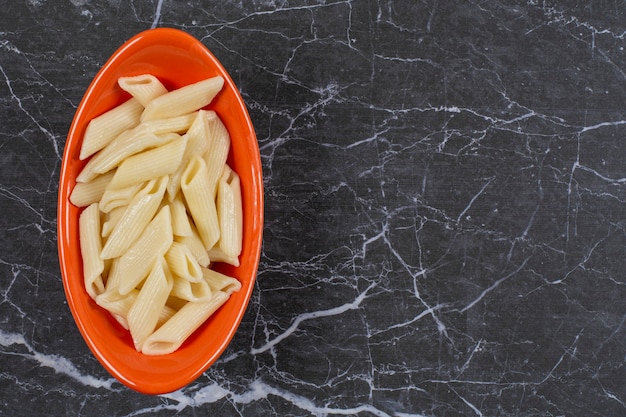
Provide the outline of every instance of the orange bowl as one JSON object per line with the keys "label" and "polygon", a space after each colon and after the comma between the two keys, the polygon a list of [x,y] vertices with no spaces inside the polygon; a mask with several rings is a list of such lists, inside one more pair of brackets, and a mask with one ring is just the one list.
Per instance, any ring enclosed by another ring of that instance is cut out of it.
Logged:
{"label": "orange bowl", "polygon": [[[191,35],[176,29],[160,28],[141,32],[129,40],[116,51],[94,78],[78,107],[69,131],[63,154],[58,195],[58,251],[63,283],[69,307],[79,330],[89,348],[105,369],[123,384],[139,392],[150,394],[162,394],[182,388],[197,378],[217,360],[232,339],[246,310],[256,278],[262,241],[263,219],[263,187],[261,161],[255,132],[244,102],[227,71],[207,48]],[[77,177],[86,162],[78,159],[84,132],[90,120],[130,98],[117,84],[118,77],[145,74],[154,74],[170,90],[219,74],[225,79],[224,88],[207,108],[213,110],[219,115],[231,135],[231,146],[228,163],[240,175],[243,213],[243,243],[239,267],[222,264],[215,267],[222,272],[238,278],[242,284],[241,290],[236,293],[173,354],[158,356],[148,356],[136,351],[129,333],[91,299],[84,288],[78,226],[78,220],[81,209],[71,204],[69,198]]]}

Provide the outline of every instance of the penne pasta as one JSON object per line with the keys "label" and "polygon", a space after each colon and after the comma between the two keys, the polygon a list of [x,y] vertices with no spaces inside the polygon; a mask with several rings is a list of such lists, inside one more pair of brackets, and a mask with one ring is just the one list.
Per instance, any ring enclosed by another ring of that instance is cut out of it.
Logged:
{"label": "penne pasta", "polygon": [[171,133],[184,134],[189,130],[196,117],[196,112],[168,118],[151,120],[143,122],[140,126],[144,129],[157,135],[161,135]]}
{"label": "penne pasta", "polygon": [[220,307],[228,300],[229,296],[223,292],[216,292],[214,296],[208,301],[204,302],[190,302],[184,305],[177,313],[146,339],[142,347],[142,353],[149,355],[162,355],[170,353],[178,349],[187,338],[199,327]]}
{"label": "penne pasta", "polygon": [[198,282],[202,281],[203,274],[202,276],[201,266],[196,259],[187,246],[179,242],[174,241],[166,253],[165,258],[169,267],[174,274],[191,282]]}
{"label": "penne pasta", "polygon": [[93,203],[100,201],[105,191],[113,176],[113,173],[108,173],[104,175],[95,176],[91,181],[87,182],[77,183],[70,196],[71,203],[78,207],[85,207]]}
{"label": "penne pasta", "polygon": [[[106,310],[127,330],[129,330],[127,318],[129,311],[136,299],[139,292],[140,291],[136,289],[125,295],[121,295],[117,290],[107,291],[100,294],[95,300],[98,305]],[[159,327],[173,316],[178,311],[167,305],[161,310],[156,327]]]}
{"label": "penne pasta", "polygon": [[180,137],[161,146],[131,156],[124,160],[117,169],[110,183],[110,187],[119,188],[125,187],[135,183],[149,180],[153,178],[168,175],[174,172],[180,164],[186,143],[186,138]]}
{"label": "penne pasta", "polygon": [[218,118],[217,114],[211,110],[199,110],[193,113],[195,116],[192,123],[186,133],[191,137],[200,142],[204,142],[203,147],[203,151],[198,153],[202,154],[206,151],[208,144],[207,138],[210,132],[210,122],[213,120]]}
{"label": "penne pasta", "polygon": [[173,285],[174,279],[170,272],[164,259],[162,258],[156,261],[132,305],[128,311],[127,320],[128,325],[136,350],[140,351],[145,340],[155,329],[159,321],[159,318],[165,306]]}
{"label": "penne pasta", "polygon": [[128,293],[123,295],[118,292],[116,288],[112,290],[109,290],[97,296],[95,300],[98,305],[107,310],[113,315],[123,319],[123,326],[128,329],[127,319],[128,312],[136,299],[139,292],[138,290],[134,290]]}
{"label": "penne pasta", "polygon": [[180,181],[184,170],[194,155],[202,155],[208,150],[207,131],[207,125],[208,115],[215,112],[210,112],[203,110],[193,113],[196,115],[190,129],[186,132],[187,144],[179,167],[175,172],[171,174],[167,189],[170,200],[174,198],[180,189]]}
{"label": "penne pasta", "polygon": [[241,250],[243,227],[241,193],[239,176],[226,165],[223,174],[218,183],[217,196],[217,211],[220,228],[220,238],[218,245],[225,255],[232,258],[239,256]]}
{"label": "penne pasta", "polygon": [[190,224],[192,232],[189,236],[175,236],[175,240],[187,246],[190,251],[201,266],[208,267],[211,261],[208,253],[205,248],[203,243],[194,225]]}
{"label": "penne pasta", "polygon": [[108,187],[104,192],[99,202],[100,211],[107,213],[117,208],[129,205],[132,200],[145,185],[145,183],[136,183],[129,186],[121,188],[116,188]]}
{"label": "penne pasta", "polygon": [[165,191],[165,187],[167,183],[167,176],[149,181],[143,189],[139,191],[129,204],[120,220],[115,226],[103,247],[100,256],[103,260],[118,257],[122,255],[140,235],[158,210]]}
{"label": "penne pasta", "polygon": [[150,74],[142,74],[142,75],[123,77],[118,78],[118,84],[120,88],[130,94],[144,107],[155,98],[168,92],[158,78]]}
{"label": "penne pasta", "polygon": [[105,173],[115,168],[125,159],[142,151],[163,145],[179,137],[180,136],[174,133],[162,134],[162,135],[146,130],[145,126],[139,126],[137,128],[123,132],[106,147],[91,158],[83,171],[79,176],[81,180],[89,180],[91,176],[99,174]]}
{"label": "penne pasta", "polygon": [[109,279],[113,278],[119,286],[119,292],[122,294],[127,294],[139,285],[146,277],[155,261],[164,255],[173,241],[172,235],[170,211],[168,206],[164,206],[146,228],[141,235],[119,259],[115,272],[115,276],[109,276]]}
{"label": "penne pasta", "polygon": [[118,85],[133,98],[91,121],[84,138],[81,159],[89,159],[77,177],[77,183],[70,196],[70,202],[83,209],[79,217],[79,233],[85,289],[96,304],[109,312],[112,318],[129,331],[135,349],[147,355],[159,355],[173,352],[235,292],[241,289],[240,281],[212,269],[212,262],[223,262],[238,266],[243,232],[240,177],[226,163],[231,144],[228,131],[215,111],[204,109],[223,86],[224,79],[216,77],[168,92],[160,81],[150,74],[118,78]]}
{"label": "penne pasta", "polygon": [[121,206],[111,210],[107,213],[104,213],[105,220],[102,225],[101,234],[102,238],[108,237],[119,222],[126,210],[127,206]]}
{"label": "penne pasta", "polygon": [[174,276],[174,286],[173,284],[171,295],[179,299],[188,301],[189,302],[203,302],[209,300],[212,295],[211,289],[207,282],[202,279],[196,283],[179,276]]}
{"label": "penne pasta", "polygon": [[193,232],[189,218],[187,213],[187,209],[183,200],[181,193],[177,193],[176,195],[169,203],[171,210],[172,220],[172,224],[173,232],[175,236],[191,236]]}
{"label": "penne pasta", "polygon": [[207,128],[207,139],[208,145],[203,157],[207,166],[207,174],[209,178],[209,182],[212,191],[214,191],[223,169],[226,163],[230,147],[230,137],[226,128],[218,117],[208,119]]}
{"label": "penne pasta", "polygon": [[208,255],[212,262],[220,262],[229,264],[238,267],[240,264],[239,259],[240,258],[226,255],[219,246],[215,246],[208,251]]}
{"label": "penne pasta", "polygon": [[79,157],[82,161],[87,158],[104,147],[122,132],[135,126],[139,123],[140,117],[144,109],[140,102],[133,98],[131,98],[124,103],[114,108],[91,120],[87,127],[84,136]]}
{"label": "penne pasta", "polygon": [[218,76],[194,83],[169,92],[156,98],[146,105],[141,115],[141,122],[152,120],[178,116],[196,111],[208,105],[223,87],[224,81],[222,77]]}
{"label": "penne pasta", "polygon": [[90,296],[94,299],[104,291],[104,283],[102,278],[102,274],[104,270],[104,262],[99,256],[102,247],[101,243],[100,232],[101,222],[97,203],[93,203],[82,212],[79,218],[79,237],[81,252],[83,254],[83,277],[86,290]]}
{"label": "penne pasta", "polygon": [[220,233],[214,196],[211,192],[209,182],[206,163],[201,157],[195,156],[190,162],[185,170],[181,179],[181,188],[190,213],[196,227],[206,250],[211,249],[219,239]]}
{"label": "penne pasta", "polygon": [[211,269],[207,268],[202,268],[203,278],[214,292],[219,291],[224,292],[228,294],[239,291],[241,287],[241,283],[236,279]]}

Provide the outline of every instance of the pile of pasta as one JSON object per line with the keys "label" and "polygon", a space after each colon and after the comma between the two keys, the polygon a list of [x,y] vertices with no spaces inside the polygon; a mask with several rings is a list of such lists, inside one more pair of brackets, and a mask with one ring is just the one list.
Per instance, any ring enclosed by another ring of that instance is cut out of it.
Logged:
{"label": "pile of pasta", "polygon": [[83,209],[79,218],[79,234],[86,291],[97,304],[108,311],[130,333],[136,350],[147,355],[161,355],[173,352],[242,286],[238,280],[211,269],[214,262],[224,262],[238,266],[242,243],[242,213],[240,179],[227,163],[230,141],[228,132],[217,114],[205,108],[223,88],[224,79],[217,76],[170,91],[152,74],[119,78],[118,85],[131,96],[127,101],[90,121],[84,135],[79,157],[88,161],[77,177],[77,183],[70,196],[70,202]]}

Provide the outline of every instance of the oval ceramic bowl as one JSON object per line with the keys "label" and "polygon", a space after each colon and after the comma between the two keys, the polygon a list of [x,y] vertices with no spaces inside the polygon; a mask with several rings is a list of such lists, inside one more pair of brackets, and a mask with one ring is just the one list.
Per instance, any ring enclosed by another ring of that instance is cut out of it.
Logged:
{"label": "oval ceramic bowl", "polygon": [[[248,304],[256,277],[261,247],[263,222],[263,188],[261,162],[255,132],[243,100],[227,71],[203,44],[187,33],[174,29],[159,28],[145,31],[135,36],[117,50],[98,73],[87,90],[78,108],[70,128],[63,155],[58,196],[58,251],[63,283],[69,306],[78,328],[90,349],[103,366],[120,382],[137,391],[148,394],[159,394],[174,391],[192,382],[214,363],[230,342],[238,327]],[[242,192],[243,220],[243,244],[239,268],[220,264],[215,268],[239,279],[243,287],[174,353],[161,356],[147,356],[135,351],[129,334],[109,314],[94,303],[84,289],[81,257],[79,244],[78,221],[80,210],[68,201],[78,175],[86,161],[79,161],[79,152],[84,132],[89,120],[130,98],[117,85],[118,77],[137,75],[149,72],[158,77],[169,90],[220,74],[225,80],[223,89],[208,107],[217,112],[230,133],[232,142],[228,162],[240,176]]]}

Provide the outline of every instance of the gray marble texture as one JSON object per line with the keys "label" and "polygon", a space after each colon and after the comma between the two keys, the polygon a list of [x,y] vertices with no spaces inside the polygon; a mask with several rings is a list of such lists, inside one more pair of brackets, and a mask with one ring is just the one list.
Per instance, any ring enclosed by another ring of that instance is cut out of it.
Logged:
{"label": "gray marble texture", "polygon": [[[622,1],[478,1],[244,0],[240,1],[0,0],[0,415],[13,416],[448,416],[626,416],[626,4]],[[256,128],[264,170],[266,225],[257,283],[242,325],[224,354],[205,374],[184,389],[161,396],[148,396],[131,391],[112,378],[89,351],[76,328],[66,302],[57,259],[56,220],[58,178],[65,137],[79,101],[97,70],[126,39],[151,27],[177,27],[200,39],[222,62],[240,88]]]}

